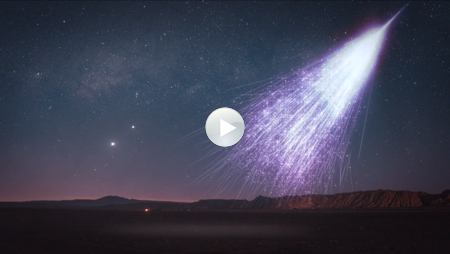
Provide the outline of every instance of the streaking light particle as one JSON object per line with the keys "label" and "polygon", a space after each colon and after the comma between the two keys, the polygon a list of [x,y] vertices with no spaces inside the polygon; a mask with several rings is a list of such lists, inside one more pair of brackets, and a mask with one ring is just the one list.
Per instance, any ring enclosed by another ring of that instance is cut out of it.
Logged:
{"label": "streaking light particle", "polygon": [[368,80],[374,68],[389,26],[396,15],[383,26],[370,29],[357,38],[351,41],[325,59],[311,66],[291,73],[281,78],[263,90],[262,94],[242,111],[247,127],[245,135],[240,142],[226,152],[225,157],[220,157],[214,161],[208,174],[212,175],[219,172],[227,172],[219,178],[226,181],[236,179],[235,175],[245,170],[247,174],[245,188],[252,186],[261,186],[272,195],[282,196],[317,191],[327,191],[332,174],[338,169],[342,171],[340,177],[342,178],[349,161],[348,147],[350,135],[354,127],[358,106]]}

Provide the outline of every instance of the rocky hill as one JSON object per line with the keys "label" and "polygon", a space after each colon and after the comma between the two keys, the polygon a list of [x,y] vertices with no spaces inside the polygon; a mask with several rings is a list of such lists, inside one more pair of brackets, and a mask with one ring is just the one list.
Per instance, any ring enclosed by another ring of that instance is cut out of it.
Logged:
{"label": "rocky hill", "polygon": [[9,208],[40,208],[63,209],[102,209],[125,210],[143,210],[147,209],[152,210],[302,210],[335,209],[339,210],[346,209],[400,208],[443,207],[450,207],[450,190],[446,190],[440,194],[430,194],[423,192],[400,191],[384,190],[377,190],[375,191],[363,191],[348,193],[342,193],[331,195],[323,195],[319,194],[315,195],[289,196],[274,198],[259,196],[250,201],[246,200],[222,200],[218,199],[202,200],[190,203],[178,202],[154,201],[128,199],[115,196],[109,196],[94,200],[39,201],[19,202],[0,202],[0,207]]}
{"label": "rocky hill", "polygon": [[348,193],[343,193],[331,195],[316,195],[294,196],[289,196],[278,198],[268,198],[260,196],[244,205],[246,209],[279,209],[283,210],[300,209],[347,209],[370,208],[412,208],[432,206],[439,207],[445,206],[450,207],[450,191],[448,190],[440,194],[430,194],[422,192],[400,191],[380,190],[374,191],[364,191]]}

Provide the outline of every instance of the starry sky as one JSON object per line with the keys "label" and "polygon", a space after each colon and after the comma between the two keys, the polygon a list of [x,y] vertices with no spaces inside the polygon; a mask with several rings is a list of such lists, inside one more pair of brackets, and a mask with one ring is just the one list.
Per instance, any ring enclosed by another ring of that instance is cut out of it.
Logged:
{"label": "starry sky", "polygon": [[[252,100],[241,96],[261,83],[245,85],[273,78],[303,67],[335,50],[371,26],[384,23],[404,6],[407,2],[199,2],[1,2],[0,8],[0,201],[88,198],[116,195],[139,199],[176,200],[197,200],[203,198],[237,198],[237,188],[218,194],[209,190],[217,183],[214,179],[194,181],[207,170],[208,158],[202,159],[211,146],[203,130],[207,116],[218,107],[231,107],[238,110]],[[368,92],[363,97],[356,127],[351,139],[351,175],[342,186],[336,186],[332,192],[358,190],[386,189],[421,191],[439,193],[450,186],[450,2],[410,2],[391,27],[374,73],[370,103]],[[360,158],[358,152],[368,103],[367,123]]]}

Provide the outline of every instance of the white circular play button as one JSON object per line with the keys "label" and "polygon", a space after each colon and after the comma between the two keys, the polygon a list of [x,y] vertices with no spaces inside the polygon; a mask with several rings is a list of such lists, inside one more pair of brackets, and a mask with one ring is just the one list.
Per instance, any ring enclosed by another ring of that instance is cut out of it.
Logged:
{"label": "white circular play button", "polygon": [[238,112],[233,109],[224,107],[217,109],[211,113],[207,119],[205,127],[208,138],[215,144],[222,147],[226,147],[231,146],[237,143],[242,137],[244,133],[245,127],[244,121],[242,117]]}

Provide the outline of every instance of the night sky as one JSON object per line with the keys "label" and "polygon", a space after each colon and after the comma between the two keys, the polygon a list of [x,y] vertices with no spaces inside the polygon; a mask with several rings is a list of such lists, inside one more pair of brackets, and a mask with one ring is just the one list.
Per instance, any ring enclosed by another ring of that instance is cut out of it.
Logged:
{"label": "night sky", "polygon": [[[218,182],[214,179],[194,181],[207,170],[208,158],[200,160],[213,147],[203,130],[207,116],[218,107],[230,107],[239,110],[252,100],[241,96],[260,84],[244,85],[281,76],[326,56],[369,28],[386,22],[406,4],[401,2],[345,2],[341,3],[263,2],[51,2],[1,2],[0,8],[0,201],[88,198],[116,195],[139,199],[178,200],[197,200],[203,198],[237,198],[238,187],[219,194],[210,190]],[[411,2],[398,17],[390,28],[374,74],[368,117],[360,159],[358,154],[369,96],[368,90],[363,97],[356,127],[351,139],[351,174],[342,186],[335,186],[332,192],[356,190],[391,189],[439,193],[450,186],[450,2]],[[189,139],[183,139],[194,132]]]}

